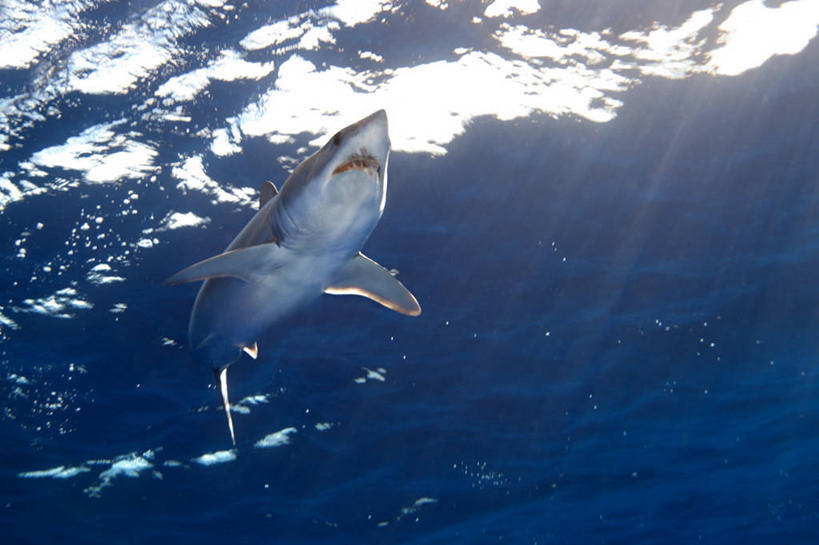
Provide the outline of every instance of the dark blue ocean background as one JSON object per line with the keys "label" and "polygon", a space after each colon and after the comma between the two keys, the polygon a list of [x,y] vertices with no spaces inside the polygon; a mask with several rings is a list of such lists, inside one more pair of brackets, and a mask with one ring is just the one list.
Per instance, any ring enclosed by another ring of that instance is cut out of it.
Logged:
{"label": "dark blue ocean background", "polygon": [[[174,171],[187,157],[200,156],[211,179],[255,191],[265,179],[283,183],[293,165],[314,150],[307,143],[325,134],[309,127],[281,143],[246,135],[232,155],[213,155],[202,129],[216,130],[277,84],[277,70],[255,80],[217,81],[186,106],[187,123],[154,122],[143,114],[162,102],[147,102],[167,79],[204,66],[260,26],[323,7],[328,3],[247,1],[210,17],[210,24],[177,37],[179,55],[142,75],[124,92],[49,91],[73,53],[106,40],[160,1],[84,2],[76,35],[50,47],[28,66],[0,69],[0,97],[8,149],[0,152],[0,174],[21,190],[25,179],[44,189],[7,202],[0,216],[0,318],[0,539],[1,543],[349,544],[618,543],[813,544],[819,539],[819,311],[819,41],[735,75],[693,73],[676,79],[636,72],[627,88],[610,95],[623,103],[606,122],[545,109],[507,118],[478,114],[438,154],[392,151],[386,210],[363,252],[394,269],[424,308],[420,318],[401,316],[362,298],[325,296],[259,338],[259,360],[244,359],[229,371],[234,402],[256,395],[234,415],[238,445],[232,450],[213,373],[190,357],[185,328],[197,286],[162,287],[162,281],[177,270],[221,251],[254,213],[253,204],[214,202],[212,194],[178,190]],[[317,66],[362,66],[356,50],[374,51],[393,69],[456,57],[454,47],[482,49],[515,59],[489,36],[504,23],[482,16],[487,4],[451,1],[446,9],[421,2],[396,2],[369,22],[337,29],[336,43],[297,53]],[[506,22],[541,29],[613,30],[614,35],[660,23],[678,28],[694,11],[715,7],[711,1],[542,2],[536,14],[513,13]],[[124,119],[114,130],[156,150],[149,169],[105,183],[87,183],[81,167],[42,164],[39,178],[26,165],[38,151],[65,143],[92,126]],[[195,227],[156,230],[171,211],[190,211],[209,221]],[[718,26],[739,3],[726,1],[700,35],[707,49],[718,44]],[[284,63],[293,52],[264,50],[247,52],[248,61]],[[90,269],[103,261],[123,281],[91,282]],[[388,115],[426,109],[424,101],[386,104]],[[3,99],[25,95],[38,100],[15,111]],[[259,449],[253,444],[278,430],[279,446]]]}

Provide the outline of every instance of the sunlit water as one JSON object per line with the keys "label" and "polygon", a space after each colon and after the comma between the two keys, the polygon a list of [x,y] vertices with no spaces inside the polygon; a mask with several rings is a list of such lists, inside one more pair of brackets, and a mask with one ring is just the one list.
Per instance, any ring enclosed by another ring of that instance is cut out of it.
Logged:
{"label": "sunlit water", "polygon": [[[0,305],[0,391],[3,446],[0,511],[4,543],[284,542],[289,543],[815,543],[817,515],[817,282],[819,246],[819,45],[819,4],[813,0],[641,2],[436,1],[242,2],[211,0],[30,2],[6,0],[0,5],[0,202],[4,275]],[[186,324],[196,287],[162,288],[161,281],[183,267],[221,251],[253,214],[262,180],[283,182],[292,168],[339,128],[381,107],[388,111],[393,149],[385,214],[365,249],[410,287],[425,311],[412,320],[360,298],[326,296],[259,340],[259,360],[245,359],[230,370],[238,446],[232,450],[212,373],[191,359],[186,344]]]}

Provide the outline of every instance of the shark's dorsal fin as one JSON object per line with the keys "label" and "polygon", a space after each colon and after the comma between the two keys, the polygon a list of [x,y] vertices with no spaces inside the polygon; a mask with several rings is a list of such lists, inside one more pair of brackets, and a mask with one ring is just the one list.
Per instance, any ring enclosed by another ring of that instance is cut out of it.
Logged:
{"label": "shark's dorsal fin", "polygon": [[267,202],[278,194],[278,191],[274,183],[269,181],[265,181],[262,185],[260,189],[259,205],[259,209],[263,208]]}
{"label": "shark's dorsal fin", "polygon": [[394,311],[415,317],[421,313],[421,309],[416,299],[390,272],[364,255],[360,253],[343,266],[332,283],[325,289],[325,293],[336,295],[359,295],[370,299]]}
{"label": "shark's dorsal fin", "polygon": [[175,285],[221,277],[234,277],[249,283],[259,275],[267,275],[278,267],[286,251],[273,242],[251,246],[225,252],[194,264],[173,275],[164,282],[165,285]]}

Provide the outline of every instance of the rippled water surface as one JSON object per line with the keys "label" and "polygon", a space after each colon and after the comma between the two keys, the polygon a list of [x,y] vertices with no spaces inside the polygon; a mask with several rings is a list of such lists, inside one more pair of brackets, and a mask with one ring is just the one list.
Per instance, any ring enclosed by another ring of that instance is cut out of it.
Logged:
{"label": "rippled water surface", "polygon": [[[816,543],[819,506],[816,273],[819,262],[819,4],[814,0],[548,2],[544,0],[279,2],[219,0],[4,0],[0,5],[0,418],[0,519],[5,543],[570,543]],[[161,282],[179,269],[220,252],[255,212],[262,181],[284,182],[290,171],[337,130],[382,107],[388,112],[392,145],[386,210],[363,251],[398,274],[424,307],[420,318],[403,317],[362,298],[326,296],[259,338],[259,355],[230,368],[238,445],[232,448],[211,371],[192,360],[185,329],[197,286],[163,287]]]}

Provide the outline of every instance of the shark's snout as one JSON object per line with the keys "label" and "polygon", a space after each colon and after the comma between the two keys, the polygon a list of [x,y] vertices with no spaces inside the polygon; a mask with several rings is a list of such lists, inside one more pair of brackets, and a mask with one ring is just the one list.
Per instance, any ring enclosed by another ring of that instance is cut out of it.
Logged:
{"label": "shark's snout", "polygon": [[360,121],[363,125],[367,125],[371,123],[377,125],[381,127],[385,133],[388,131],[388,124],[386,111],[384,109],[380,109]]}
{"label": "shark's snout", "polygon": [[375,112],[357,122],[333,137],[328,145],[334,145],[335,160],[330,162],[331,168],[330,172],[331,176],[351,171],[358,171],[370,176],[377,176],[380,180],[385,169],[390,147],[387,116],[384,109]]}
{"label": "shark's snout", "polygon": [[389,129],[387,115],[385,110],[381,109],[360,120],[356,125],[358,129],[358,134],[363,135],[370,145],[368,146],[366,155],[378,156],[386,152],[390,148]]}

